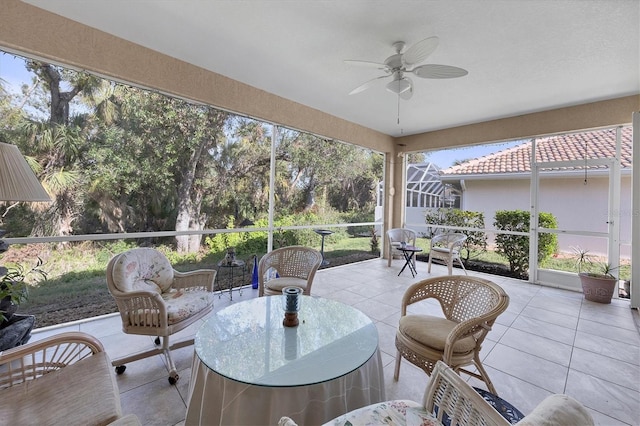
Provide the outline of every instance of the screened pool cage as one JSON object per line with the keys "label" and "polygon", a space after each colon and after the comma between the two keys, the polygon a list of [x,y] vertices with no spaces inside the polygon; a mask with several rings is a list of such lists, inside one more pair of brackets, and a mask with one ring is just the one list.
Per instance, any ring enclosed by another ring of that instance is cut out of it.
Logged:
{"label": "screened pool cage", "polygon": [[[460,208],[461,196],[461,189],[451,184],[443,184],[440,178],[440,168],[436,165],[432,163],[421,163],[417,164],[409,164],[407,168],[406,193],[406,208],[437,208],[441,207],[456,208]],[[382,206],[384,182],[381,182],[379,187],[378,196],[378,206]]]}

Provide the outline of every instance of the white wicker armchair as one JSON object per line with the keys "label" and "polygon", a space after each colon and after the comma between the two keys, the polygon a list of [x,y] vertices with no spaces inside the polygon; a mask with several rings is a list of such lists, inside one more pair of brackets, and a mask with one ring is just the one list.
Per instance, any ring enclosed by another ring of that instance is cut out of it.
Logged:
{"label": "white wicker armchair", "polygon": [[66,332],[5,351],[0,353],[0,416],[3,424],[12,425],[55,425],[59,424],[72,425],[103,425],[107,424],[130,425],[140,425],[136,415],[122,416],[118,389],[109,364],[109,359],[101,343],[90,335],[78,332]]}
{"label": "white wicker armchair", "polygon": [[158,354],[164,354],[169,372],[169,382],[174,385],[179,377],[174,363],[170,354],[171,350],[193,344],[193,337],[169,345],[169,336],[187,327],[211,312],[213,308],[213,299],[212,295],[216,270],[198,270],[185,273],[174,270],[166,257],[159,251],[149,248],[138,248],[113,256],[107,267],[107,282],[109,290],[115,299],[120,313],[124,332],[130,334],[157,336],[156,344],[160,344],[160,337],[162,337],[162,346],[114,360],[112,364],[116,367],[116,373],[123,374],[127,363]]}
{"label": "white wicker armchair", "polygon": [[452,276],[453,262],[456,261],[460,264],[466,275],[467,273],[466,269],[460,257],[460,251],[467,237],[464,233],[443,233],[432,236],[430,243],[430,250],[428,264],[428,273],[431,272],[432,259],[437,259],[446,262],[448,269],[448,274]]}
{"label": "white wicker armchair", "polygon": [[[399,248],[403,242],[409,245],[415,246],[417,235],[415,231],[405,228],[395,228],[387,230],[387,241],[389,253],[388,254],[388,266],[389,268],[394,257],[403,257],[402,253]],[[415,268],[415,256],[412,262]]]}
{"label": "white wicker armchair", "polygon": [[[442,361],[438,361],[434,368],[433,373],[424,394],[422,404],[412,400],[392,400],[366,406],[346,413],[324,424],[324,426],[385,425],[404,426],[408,425],[487,426],[508,426],[513,424],[502,415],[455,372]],[[518,421],[515,425],[524,426],[561,425],[573,425],[590,426],[594,424],[593,418],[581,403],[564,394],[555,394],[547,397],[528,415]],[[278,426],[297,426],[294,420],[289,417],[281,417]]]}
{"label": "white wicker armchair", "polygon": [[[259,292],[259,296],[272,295],[281,295],[283,287],[290,286],[295,286],[303,289],[303,294],[307,295],[311,295],[311,288],[315,275],[323,260],[322,254],[318,251],[312,248],[301,246],[290,246],[276,249],[264,255],[260,260],[258,268]],[[274,274],[277,273],[277,277],[269,277],[266,275],[270,272]]]}

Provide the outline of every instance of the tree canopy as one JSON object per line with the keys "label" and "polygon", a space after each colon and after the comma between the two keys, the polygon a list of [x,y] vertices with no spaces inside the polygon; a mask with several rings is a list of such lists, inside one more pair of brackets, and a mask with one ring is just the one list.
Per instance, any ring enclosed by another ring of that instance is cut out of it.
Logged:
{"label": "tree canopy", "polygon": [[[373,219],[376,188],[382,177],[383,156],[355,146],[301,132],[279,127],[275,142],[272,125],[199,104],[107,80],[88,74],[33,60],[24,60],[32,80],[24,82],[18,93],[7,90],[7,82],[0,79],[0,141],[17,144],[54,200],[50,205],[21,205],[0,209],[1,225],[15,236],[28,235],[40,236],[173,230],[180,231],[225,228],[231,215],[238,224],[245,218],[254,221],[268,217],[271,161],[271,144],[275,143],[275,185],[276,217],[312,211],[320,214],[328,210]],[[202,242],[199,234],[175,238],[178,251],[196,251]]]}

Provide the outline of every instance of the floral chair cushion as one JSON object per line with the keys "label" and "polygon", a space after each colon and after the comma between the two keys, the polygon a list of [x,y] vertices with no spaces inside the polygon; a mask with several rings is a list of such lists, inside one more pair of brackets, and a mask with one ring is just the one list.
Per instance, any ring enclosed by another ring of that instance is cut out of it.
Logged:
{"label": "floral chair cushion", "polygon": [[195,291],[174,290],[160,294],[166,303],[169,325],[179,322],[201,311],[211,304],[212,293],[204,291]]}
{"label": "floral chair cushion", "polygon": [[427,426],[439,426],[442,424],[425,410],[423,406],[416,402],[408,400],[393,400],[371,405],[352,411],[332,420],[323,426],[362,426],[387,425],[402,426],[406,425]]}
{"label": "floral chair cushion", "polygon": [[162,253],[150,248],[137,248],[124,253],[119,256],[113,267],[112,274],[114,284],[121,292],[142,291],[153,291],[161,293],[169,290],[174,280],[173,268],[168,260]]}

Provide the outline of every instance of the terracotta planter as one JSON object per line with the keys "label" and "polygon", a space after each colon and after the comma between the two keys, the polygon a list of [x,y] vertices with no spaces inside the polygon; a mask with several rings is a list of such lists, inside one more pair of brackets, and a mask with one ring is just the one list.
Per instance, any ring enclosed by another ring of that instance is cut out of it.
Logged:
{"label": "terracotta planter", "polygon": [[608,276],[585,273],[580,273],[579,275],[581,282],[584,296],[586,300],[602,303],[610,303],[616,287],[617,279]]}

